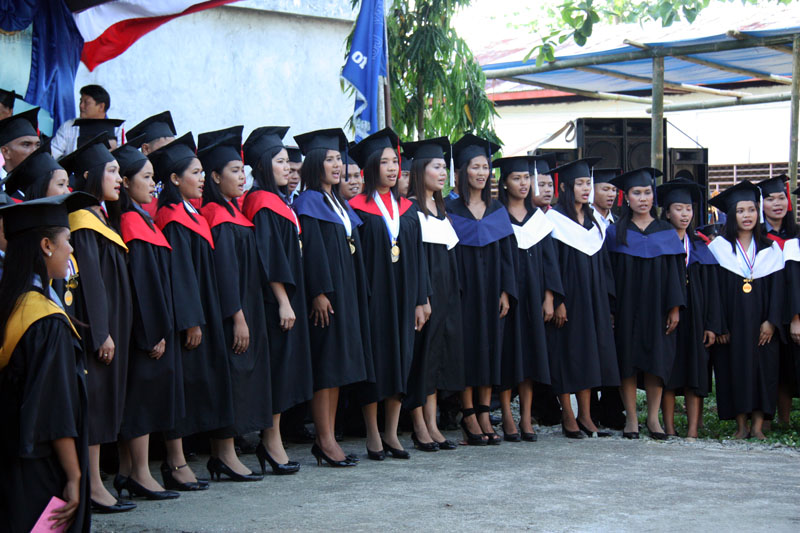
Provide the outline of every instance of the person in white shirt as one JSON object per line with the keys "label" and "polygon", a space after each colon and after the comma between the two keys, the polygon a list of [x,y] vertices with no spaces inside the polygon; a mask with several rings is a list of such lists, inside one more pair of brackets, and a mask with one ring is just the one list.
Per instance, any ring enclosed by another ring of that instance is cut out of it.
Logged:
{"label": "person in white shirt", "polygon": [[[110,107],[110,95],[104,88],[98,85],[88,85],[80,88],[79,119],[102,119],[107,118],[107,114]],[[79,128],[72,119],[65,122],[57,130],[51,142],[51,151],[54,158],[58,159],[62,156],[73,152],[78,147]],[[115,134],[118,145],[123,144],[122,125],[115,126]]]}

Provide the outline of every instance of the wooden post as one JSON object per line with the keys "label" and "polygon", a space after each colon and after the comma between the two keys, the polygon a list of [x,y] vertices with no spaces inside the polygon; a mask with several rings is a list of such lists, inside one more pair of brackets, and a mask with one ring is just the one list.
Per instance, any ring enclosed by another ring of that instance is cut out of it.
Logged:
{"label": "wooden post", "polygon": [[664,171],[663,134],[663,107],[664,103],[663,99],[664,83],[664,57],[653,57],[652,93],[651,96],[652,100],[651,123],[651,167]]}
{"label": "wooden post", "polygon": [[792,191],[797,187],[798,163],[798,130],[800,126],[800,36],[796,35],[793,40],[793,57],[791,101],[790,136],[789,165],[789,175]]}

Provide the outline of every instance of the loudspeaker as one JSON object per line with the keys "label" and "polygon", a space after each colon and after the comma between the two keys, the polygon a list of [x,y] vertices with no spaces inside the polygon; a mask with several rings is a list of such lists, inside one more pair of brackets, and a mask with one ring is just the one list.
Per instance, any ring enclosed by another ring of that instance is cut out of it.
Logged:
{"label": "loudspeaker", "polygon": [[701,201],[698,212],[695,217],[695,222],[698,227],[708,223],[708,148],[670,148],[667,153],[668,171],[667,176],[669,180],[679,177],[690,179],[701,186]]}
{"label": "loudspeaker", "polygon": [[[637,168],[650,166],[650,154],[651,120],[646,118],[579,118],[577,122],[577,142],[579,158],[592,157],[600,157],[601,161],[595,166],[599,168],[622,168],[624,172]],[[663,123],[663,144],[665,154],[667,145],[666,130],[666,119]]]}

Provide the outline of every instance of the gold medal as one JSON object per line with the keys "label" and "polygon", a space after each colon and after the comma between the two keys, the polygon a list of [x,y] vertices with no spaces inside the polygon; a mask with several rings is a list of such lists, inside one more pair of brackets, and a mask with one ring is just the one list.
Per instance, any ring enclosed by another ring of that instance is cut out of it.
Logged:
{"label": "gold medal", "polygon": [[744,285],[743,283],[742,289],[743,293],[748,294],[752,291],[752,286],[749,282],[749,280],[744,280]]}
{"label": "gold medal", "polygon": [[394,244],[391,249],[391,259],[393,263],[395,263],[399,261],[400,255],[400,247],[396,244]]}
{"label": "gold medal", "polygon": [[356,248],[353,240],[352,239],[348,239],[349,243],[349,246],[351,255],[354,255],[356,252]]}
{"label": "gold medal", "polygon": [[73,300],[74,300],[72,292],[70,290],[66,290],[64,294],[64,303],[66,306],[70,306],[73,304]]}

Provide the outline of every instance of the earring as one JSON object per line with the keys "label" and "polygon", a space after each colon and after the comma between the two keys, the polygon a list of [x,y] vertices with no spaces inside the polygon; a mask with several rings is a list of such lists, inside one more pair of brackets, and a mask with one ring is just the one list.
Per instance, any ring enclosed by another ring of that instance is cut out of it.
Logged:
{"label": "earring", "polygon": [[52,257],[52,252],[47,252],[47,256],[50,257]]}

